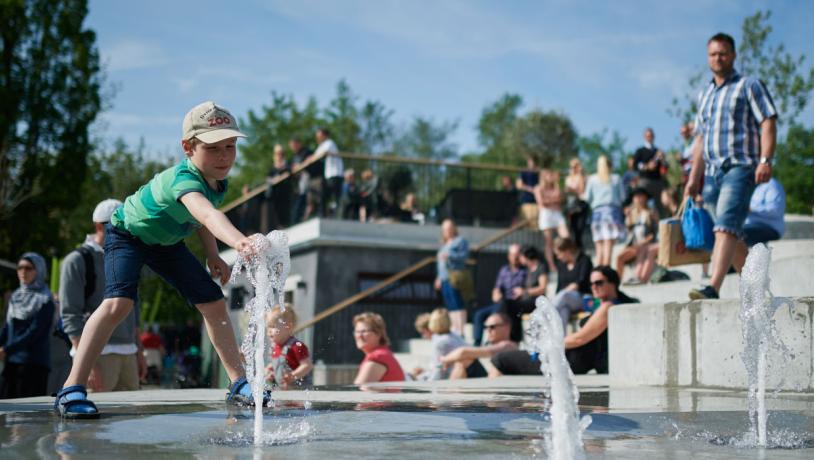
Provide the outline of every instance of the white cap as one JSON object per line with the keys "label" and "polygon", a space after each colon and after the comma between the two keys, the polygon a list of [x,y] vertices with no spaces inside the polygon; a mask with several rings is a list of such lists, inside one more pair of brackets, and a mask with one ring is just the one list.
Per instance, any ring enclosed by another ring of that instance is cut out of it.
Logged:
{"label": "white cap", "polygon": [[93,222],[104,223],[109,222],[113,213],[122,203],[121,201],[114,199],[106,199],[98,204],[94,210],[93,215]]}
{"label": "white cap", "polygon": [[239,129],[235,117],[227,110],[211,101],[207,101],[198,105],[190,110],[186,115],[183,122],[183,129],[182,140],[188,140],[194,137],[208,144],[216,143],[227,138],[238,137],[246,137]]}

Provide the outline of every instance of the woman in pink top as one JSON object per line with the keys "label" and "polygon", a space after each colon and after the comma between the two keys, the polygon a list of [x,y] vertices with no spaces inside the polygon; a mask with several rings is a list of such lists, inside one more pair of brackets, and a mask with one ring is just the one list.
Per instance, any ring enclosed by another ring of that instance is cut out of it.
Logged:
{"label": "woman in pink top", "polygon": [[387,335],[384,320],[379,314],[368,312],[357,315],[353,318],[354,336],[357,348],[366,354],[360,366],[354,384],[358,385],[373,382],[404,381],[405,377],[402,369],[389,348],[390,341]]}

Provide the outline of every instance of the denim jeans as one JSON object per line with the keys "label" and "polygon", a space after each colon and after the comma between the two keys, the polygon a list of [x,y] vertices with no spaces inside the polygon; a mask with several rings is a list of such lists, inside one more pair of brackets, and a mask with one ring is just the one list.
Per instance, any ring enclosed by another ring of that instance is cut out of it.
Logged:
{"label": "denim jeans", "polygon": [[704,206],[714,219],[714,231],[723,231],[733,234],[739,238],[744,238],[743,225],[748,214],[751,197],[755,187],[755,167],[750,165],[730,165],[725,163],[723,167],[717,169],[714,174],[705,176],[703,192]]}
{"label": "denim jeans", "polygon": [[128,232],[114,227],[108,223],[105,227],[106,234],[104,246],[105,254],[105,298],[124,297],[136,301],[138,284],[141,270],[145,264],[179,291],[181,295],[194,305],[212,302],[224,298],[223,293],[200,263],[182,242],[167,246],[146,244]]}
{"label": "denim jeans", "polygon": [[464,302],[460,291],[452,287],[452,286],[448,280],[443,280],[441,291],[445,306],[451,312],[461,310],[465,308]]}

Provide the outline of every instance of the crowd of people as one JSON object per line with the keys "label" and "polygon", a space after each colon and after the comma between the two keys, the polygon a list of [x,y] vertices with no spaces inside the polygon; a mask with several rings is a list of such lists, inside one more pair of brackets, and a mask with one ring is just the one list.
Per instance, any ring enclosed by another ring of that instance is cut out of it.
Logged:
{"label": "crowd of people", "polygon": [[[690,292],[691,299],[717,298],[726,273],[741,270],[750,245],[779,239],[784,231],[785,194],[781,183],[772,177],[777,111],[763,82],[734,71],[735,43],[727,34],[715,34],[707,43],[707,59],[713,77],[699,97],[696,119],[680,128],[686,147],[674,157],[681,166],[680,183],[669,183],[670,157],[655,145],[655,132],[644,129],[644,143],[627,161],[627,172],[615,174],[608,156],[598,157],[595,172],[587,176],[579,159],[572,159],[562,185],[559,171],[538,168],[532,156],[514,184],[504,176],[503,187],[518,192],[519,217],[535,224],[544,236],[544,248],[511,246],[492,290],[491,303],[474,311],[474,344],[462,339],[468,310],[475,300],[473,279],[467,267],[469,245],[452,220],[443,221],[435,284],[445,306],[415,321],[419,334],[432,341],[434,353],[427,366],[405,373],[393,354],[383,317],[370,311],[353,317],[355,345],[364,355],[354,382],[359,385],[381,381],[454,378],[539,373],[537,357],[519,348],[523,335],[521,317],[534,309],[534,301],[556,278],[556,292],[552,302],[562,321],[567,358],[574,373],[607,372],[607,326],[609,310],[616,304],[636,302],[619,289],[628,263],[635,265],[627,285],[653,281],[660,219],[678,214],[687,200],[697,200],[713,216],[714,241],[707,284]],[[241,134],[233,115],[210,101],[194,107],[184,118],[182,145],[186,157],[181,163],[162,172],[123,202],[107,199],[97,206],[92,215],[93,232],[62,263],[58,296],[49,291],[45,258],[34,252],[24,252],[17,261],[18,288],[9,297],[0,338],[0,360],[3,364],[0,398],[45,395],[51,363],[49,342],[55,326],[71,349],[72,367],[56,397],[54,409],[67,418],[95,418],[99,410],[87,397],[88,391],[134,390],[161,362],[165,343],[154,328],[139,333],[137,288],[142,266],[147,265],[165,279],[201,312],[207,333],[230,379],[227,403],[254,405],[220,285],[228,281],[231,268],[218,256],[216,238],[244,254],[251,254],[264,237],[243,235],[217,207],[222,203]],[[346,169],[328,129],[316,130],[317,149],[311,152],[299,138],[288,141],[294,159],[289,164],[282,146],[275,147],[270,178],[293,173],[295,179],[269,189],[278,224],[284,226],[316,215],[368,220],[384,214],[415,223],[424,220],[411,193],[398,206],[384,193],[374,172]],[[282,389],[310,386],[313,361],[305,344],[292,335],[296,322],[295,309],[278,306],[267,315],[267,332],[273,344],[265,377],[270,385]],[[196,230],[206,252],[208,273],[186,247],[182,240]],[[587,254],[584,237],[589,230],[594,249],[593,262]],[[568,332],[568,325],[580,311],[579,326]],[[493,364],[487,372],[479,360],[488,358]],[[614,245],[625,243],[613,261]]]}
{"label": "crowd of people", "polygon": [[267,174],[268,186],[264,197],[269,202],[272,216],[271,225],[275,228],[284,228],[314,217],[327,217],[365,222],[381,219],[392,221],[424,224],[425,216],[418,208],[415,193],[407,193],[399,203],[380,182],[379,177],[370,168],[358,172],[352,168],[345,168],[342,157],[337,155],[339,150],[328,129],[318,128],[315,135],[316,149],[312,152],[300,138],[291,138],[288,143],[292,160],[287,159],[285,148],[280,144],[275,145],[273,153],[273,164]]}

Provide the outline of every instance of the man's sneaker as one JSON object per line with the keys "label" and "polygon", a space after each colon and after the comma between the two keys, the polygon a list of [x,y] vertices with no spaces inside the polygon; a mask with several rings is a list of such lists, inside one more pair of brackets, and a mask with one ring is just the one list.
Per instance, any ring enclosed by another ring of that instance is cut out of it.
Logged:
{"label": "man's sneaker", "polygon": [[717,291],[711,286],[707,285],[700,289],[691,289],[689,293],[689,297],[691,300],[708,299],[718,299],[719,295]]}

